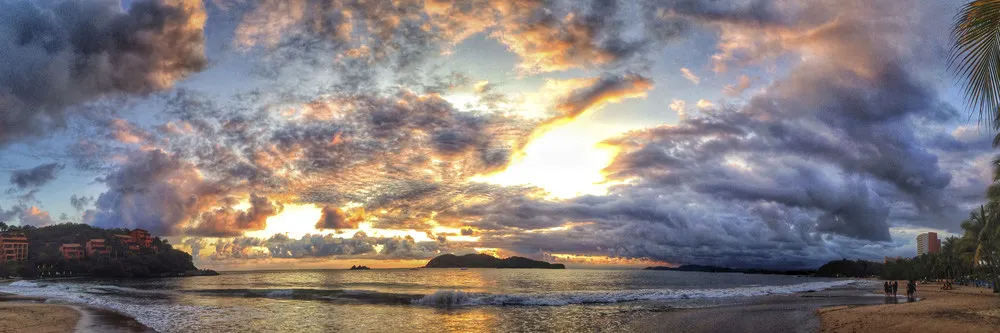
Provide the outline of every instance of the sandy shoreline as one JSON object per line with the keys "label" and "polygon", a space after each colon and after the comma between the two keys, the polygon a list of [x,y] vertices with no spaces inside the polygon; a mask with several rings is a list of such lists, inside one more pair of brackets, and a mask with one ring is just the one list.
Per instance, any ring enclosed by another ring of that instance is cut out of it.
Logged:
{"label": "sandy shoreline", "polygon": [[0,332],[26,332],[53,333],[74,332],[82,316],[81,312],[70,306],[34,303],[12,302],[0,303]]}
{"label": "sandy shoreline", "polygon": [[674,310],[655,314],[638,321],[628,330],[634,332],[758,332],[765,333],[788,332],[815,332],[820,330],[820,321],[815,312],[823,307],[847,304],[877,304],[885,302],[882,298],[854,288],[836,288],[821,291],[782,295],[776,295],[748,298],[735,304],[713,307]]}
{"label": "sandy shoreline", "polygon": [[681,309],[654,314],[637,321],[629,330],[636,332],[759,332],[763,333],[786,332],[899,332],[903,333],[928,332],[1000,332],[1000,296],[995,295],[988,289],[957,286],[955,290],[947,291],[940,290],[940,285],[928,284],[917,287],[918,302],[909,302],[902,296],[894,300],[883,297],[874,290],[870,291],[846,288],[788,295],[775,295],[748,299],[741,303],[715,307],[692,309]]}
{"label": "sandy shoreline", "polygon": [[29,297],[6,294],[0,294],[0,333],[39,332],[43,333],[58,332],[156,332],[133,319],[114,312],[77,305],[44,303],[45,298]]}
{"label": "sandy shoreline", "polygon": [[1000,332],[1000,297],[992,293],[989,289],[958,286],[953,290],[940,290],[940,284],[927,284],[918,286],[917,297],[922,299],[918,302],[906,302],[902,301],[898,304],[888,304],[865,306],[837,306],[820,309],[818,313],[822,324],[821,332]]}

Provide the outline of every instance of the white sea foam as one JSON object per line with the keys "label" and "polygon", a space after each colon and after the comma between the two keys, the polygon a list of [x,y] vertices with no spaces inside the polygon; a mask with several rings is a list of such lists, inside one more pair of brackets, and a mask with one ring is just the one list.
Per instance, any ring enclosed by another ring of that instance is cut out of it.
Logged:
{"label": "white sea foam", "polygon": [[573,291],[534,293],[510,294],[469,293],[453,290],[441,290],[414,301],[414,304],[446,308],[472,306],[493,306],[516,305],[539,306],[556,306],[574,304],[601,303],[614,303],[632,301],[646,301],[735,297],[747,297],[777,294],[788,294],[800,292],[823,290],[859,282],[855,280],[837,280],[839,281],[814,282],[783,286],[767,286],[715,289],[654,289],[603,291]]}
{"label": "white sea foam", "polygon": [[9,285],[13,287],[26,287],[31,288],[38,287],[38,284],[32,282],[21,280],[10,283]]}
{"label": "white sea foam", "polygon": [[23,281],[19,281],[6,285],[0,285],[0,292],[10,293],[20,295],[46,298],[48,303],[77,304],[113,311],[134,318],[141,323],[159,332],[175,332],[184,331],[185,324],[191,323],[188,318],[198,318],[200,313],[202,317],[214,309],[209,307],[171,304],[166,302],[160,303],[149,302],[141,298],[129,297],[116,297],[110,296],[105,293],[92,293],[96,289],[124,289],[135,290],[131,288],[82,284],[65,282],[41,284]]}

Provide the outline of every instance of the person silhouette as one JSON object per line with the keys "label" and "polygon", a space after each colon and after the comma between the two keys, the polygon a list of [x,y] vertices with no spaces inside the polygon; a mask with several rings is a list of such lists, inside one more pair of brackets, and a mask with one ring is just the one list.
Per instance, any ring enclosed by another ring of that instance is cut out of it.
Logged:
{"label": "person silhouette", "polygon": [[883,286],[885,295],[887,297],[889,297],[891,293],[891,290],[890,285],[888,281],[886,281]]}
{"label": "person silhouette", "polygon": [[910,280],[907,285],[907,294],[908,300],[913,301],[915,298],[916,284],[914,280]]}
{"label": "person silhouette", "polygon": [[891,286],[893,297],[895,297],[897,296],[898,286],[898,281],[893,281],[892,288]]}

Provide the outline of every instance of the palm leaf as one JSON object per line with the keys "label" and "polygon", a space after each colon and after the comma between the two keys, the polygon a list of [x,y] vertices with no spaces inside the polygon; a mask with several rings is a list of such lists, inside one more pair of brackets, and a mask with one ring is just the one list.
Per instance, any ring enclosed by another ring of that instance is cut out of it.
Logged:
{"label": "palm leaf", "polygon": [[[978,110],[980,124],[986,119],[993,129],[1000,129],[1000,59],[1000,0],[975,0],[964,5],[956,16],[952,29],[952,53],[949,60],[958,77],[964,79],[963,90],[969,107]],[[993,144],[1000,144],[1000,139],[996,139]]]}

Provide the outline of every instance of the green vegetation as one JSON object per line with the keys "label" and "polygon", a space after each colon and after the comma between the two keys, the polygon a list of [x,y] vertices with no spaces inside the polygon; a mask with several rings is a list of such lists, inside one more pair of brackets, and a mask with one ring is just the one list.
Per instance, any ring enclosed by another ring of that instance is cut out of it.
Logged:
{"label": "green vegetation", "polygon": [[[19,276],[27,279],[46,277],[84,276],[124,278],[138,278],[168,276],[210,274],[210,271],[197,271],[189,254],[175,249],[165,240],[154,237],[150,248],[142,248],[137,252],[129,252],[127,244],[113,235],[118,234],[128,234],[128,229],[102,229],[83,224],[67,223],[37,228],[30,226],[19,227],[7,225],[0,221],[0,232],[16,232],[23,233],[27,236],[29,243],[28,260],[21,262],[11,262],[0,265],[0,277]],[[62,258],[59,247],[65,243],[74,243],[83,246],[91,239],[104,239],[109,251],[107,255],[97,255],[83,258],[79,260]]]}
{"label": "green vegetation", "polygon": [[816,273],[816,276],[825,277],[849,277],[860,278],[881,276],[883,272],[884,268],[882,263],[860,260],[854,261],[843,259],[828,262],[819,268]]}

